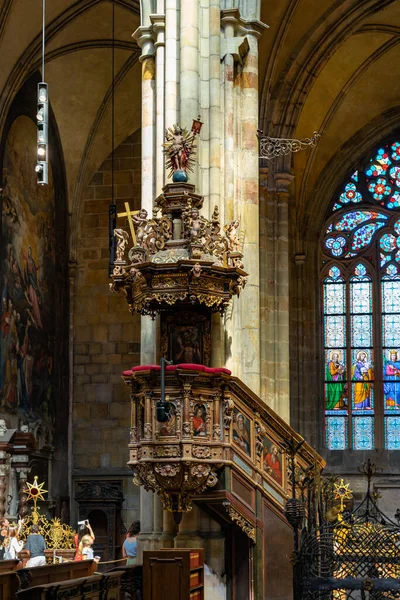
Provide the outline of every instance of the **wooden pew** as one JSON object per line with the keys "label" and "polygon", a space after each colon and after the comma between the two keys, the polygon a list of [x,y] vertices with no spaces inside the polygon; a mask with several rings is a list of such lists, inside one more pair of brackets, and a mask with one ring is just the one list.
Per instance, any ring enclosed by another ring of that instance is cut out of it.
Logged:
{"label": "wooden pew", "polygon": [[18,566],[20,562],[17,558],[16,560],[1,560],[0,563],[0,574],[6,572],[15,570]]}
{"label": "wooden pew", "polygon": [[129,566],[123,565],[125,566],[117,567],[107,572],[107,574],[115,573],[119,573],[122,575],[121,580],[121,596],[128,598],[131,600],[142,600],[143,594],[142,595],[143,583],[143,569],[142,565],[133,565]]}
{"label": "wooden pew", "polygon": [[48,584],[53,583],[91,576],[96,569],[97,562],[93,560],[83,560],[85,561],[67,562],[59,564],[53,564],[32,568],[23,568],[17,571],[11,571],[0,573],[0,600],[13,600],[18,590],[30,588],[41,584]]}
{"label": "wooden pew", "polygon": [[120,600],[120,583],[121,573],[113,572],[109,572],[111,573],[94,575],[87,577],[55,583],[44,584],[19,591],[15,596],[15,600],[56,600],[60,598],[71,600]]}

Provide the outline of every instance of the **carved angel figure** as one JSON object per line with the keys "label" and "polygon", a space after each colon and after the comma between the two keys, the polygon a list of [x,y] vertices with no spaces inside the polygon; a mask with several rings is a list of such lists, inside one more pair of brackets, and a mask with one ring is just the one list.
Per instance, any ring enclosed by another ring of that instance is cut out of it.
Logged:
{"label": "carved angel figure", "polygon": [[234,252],[239,251],[240,243],[238,236],[238,229],[240,222],[237,218],[236,220],[225,226],[226,237],[228,242],[228,249]]}
{"label": "carved angel figure", "polygon": [[194,159],[192,156],[195,150],[195,145],[194,143],[195,135],[178,125],[174,125],[173,127],[166,130],[165,135],[166,142],[163,145],[165,154],[167,155],[166,165],[170,170],[170,176],[177,171],[182,171],[186,173],[193,170]]}
{"label": "carved angel figure", "polygon": [[125,230],[116,228],[114,231],[114,236],[116,239],[117,244],[116,251],[116,262],[123,262],[124,260],[125,249],[129,239],[129,235]]}
{"label": "carved angel figure", "polygon": [[132,215],[132,220],[135,228],[136,238],[137,238],[136,243],[137,246],[143,246],[147,221],[148,214],[146,209],[142,208],[137,215]]}
{"label": "carved angel figure", "polygon": [[198,208],[192,208],[187,216],[188,235],[190,242],[200,242],[201,233],[203,228],[203,224]]}

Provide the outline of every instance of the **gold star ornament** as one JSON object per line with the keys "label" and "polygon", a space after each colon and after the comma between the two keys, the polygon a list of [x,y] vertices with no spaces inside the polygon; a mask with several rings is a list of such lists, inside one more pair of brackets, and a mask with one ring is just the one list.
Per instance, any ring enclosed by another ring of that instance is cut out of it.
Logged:
{"label": "gold star ornament", "polygon": [[29,489],[24,490],[27,494],[27,500],[32,500],[36,501],[40,500],[44,500],[43,494],[49,491],[44,489],[43,490],[44,482],[38,484],[38,477],[35,475],[33,484],[27,483],[27,488]]}
{"label": "gold star ornament", "polygon": [[340,508],[342,513],[344,509],[344,502],[352,498],[353,497],[352,490],[349,489],[349,483],[345,484],[343,478],[341,478],[340,483],[334,483],[334,498],[340,500]]}

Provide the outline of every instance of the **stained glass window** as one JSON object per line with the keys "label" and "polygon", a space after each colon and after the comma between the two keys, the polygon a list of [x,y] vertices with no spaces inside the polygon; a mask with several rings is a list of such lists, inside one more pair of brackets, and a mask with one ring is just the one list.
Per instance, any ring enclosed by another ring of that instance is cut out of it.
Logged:
{"label": "stained glass window", "polygon": [[370,450],[376,447],[383,447],[389,450],[400,450],[400,206],[400,139],[382,145],[349,173],[342,188],[334,199],[331,217],[327,220],[322,246],[323,256],[324,374],[325,439],[327,447],[332,450]]}

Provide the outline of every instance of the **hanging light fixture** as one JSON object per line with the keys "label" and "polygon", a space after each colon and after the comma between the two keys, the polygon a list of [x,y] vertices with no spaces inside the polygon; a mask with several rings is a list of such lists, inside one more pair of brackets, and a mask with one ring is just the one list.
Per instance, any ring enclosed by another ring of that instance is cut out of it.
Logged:
{"label": "hanging light fixture", "polygon": [[37,87],[37,112],[36,116],[37,122],[37,164],[35,168],[37,175],[37,184],[44,185],[48,184],[48,120],[49,114],[48,91],[48,85],[44,82],[45,76],[44,56],[45,48],[45,0],[42,0],[42,80]]}

